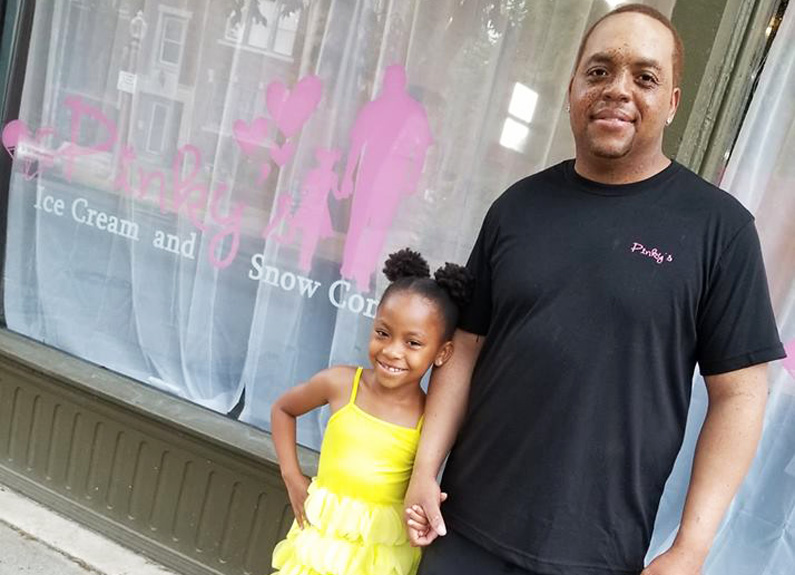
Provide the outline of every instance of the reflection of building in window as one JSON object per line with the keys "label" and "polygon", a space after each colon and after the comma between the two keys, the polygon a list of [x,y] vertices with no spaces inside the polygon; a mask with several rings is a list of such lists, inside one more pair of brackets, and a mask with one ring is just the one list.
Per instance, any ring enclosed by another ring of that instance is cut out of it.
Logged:
{"label": "reflection of building in window", "polygon": [[504,122],[500,142],[501,146],[520,152],[525,151],[530,130],[529,126],[533,118],[538,99],[538,93],[524,85],[517,82],[514,87],[508,111],[508,116]]}
{"label": "reflection of building in window", "polygon": [[168,116],[168,108],[164,105],[154,101],[149,125],[147,132],[146,148],[148,152],[155,153],[159,153],[163,151],[163,145]]}
{"label": "reflection of building in window", "polygon": [[183,109],[183,102],[162,97],[147,93],[141,93],[138,109],[138,116],[140,120],[137,124],[134,137],[131,142],[135,150],[150,161],[163,165],[168,165],[172,160],[179,146],[179,134],[182,123]]}
{"label": "reflection of building in window", "polygon": [[184,13],[180,11],[161,6],[158,25],[157,46],[157,60],[158,64],[178,69],[181,63],[187,34],[188,20],[190,13]]}
{"label": "reflection of building in window", "polygon": [[[65,17],[62,26],[58,28],[59,32],[53,36],[51,41],[57,43],[58,58],[56,66],[59,70],[57,86],[73,90],[78,94],[88,94],[100,98],[105,98],[107,77],[97,71],[108,69],[113,63],[114,51],[108,47],[113,46],[114,36],[118,22],[118,10],[107,3],[89,3],[85,0],[73,0],[65,6]],[[91,56],[91,66],[85,65],[84,59],[76,56],[84,54]]]}
{"label": "reflection of building in window", "polygon": [[160,41],[160,46],[159,59],[161,63],[177,66],[179,65],[185,40],[185,36],[187,27],[184,19],[173,16],[165,16],[163,19],[162,33]]}
{"label": "reflection of building in window", "polygon": [[286,56],[292,56],[294,48],[302,10],[300,3],[286,0],[250,0],[245,4],[240,1],[236,2],[237,7],[230,12],[227,18],[225,33],[225,39],[249,47]]}

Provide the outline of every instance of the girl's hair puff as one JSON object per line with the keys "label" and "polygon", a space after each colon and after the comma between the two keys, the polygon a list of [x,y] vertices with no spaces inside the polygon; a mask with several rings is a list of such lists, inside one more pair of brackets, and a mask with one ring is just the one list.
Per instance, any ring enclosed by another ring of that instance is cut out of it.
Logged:
{"label": "girl's hair puff", "polygon": [[460,309],[466,306],[471,300],[474,280],[472,275],[468,269],[462,266],[447,261],[445,264],[434,272],[434,279],[448,294],[452,300]]}
{"label": "girl's hair puff", "polygon": [[404,278],[416,278],[421,279],[430,277],[430,269],[426,260],[422,257],[420,253],[413,251],[408,248],[404,248],[389,255],[385,263],[383,272],[392,283]]}
{"label": "girl's hair puff", "polygon": [[435,272],[433,278],[430,277],[430,269],[426,260],[418,252],[405,248],[388,256],[383,272],[391,282],[381,298],[381,304],[391,295],[398,292],[411,292],[421,296],[436,304],[444,323],[444,338],[449,341],[457,325],[460,310],[470,301],[474,281],[470,272],[462,266],[447,262]]}

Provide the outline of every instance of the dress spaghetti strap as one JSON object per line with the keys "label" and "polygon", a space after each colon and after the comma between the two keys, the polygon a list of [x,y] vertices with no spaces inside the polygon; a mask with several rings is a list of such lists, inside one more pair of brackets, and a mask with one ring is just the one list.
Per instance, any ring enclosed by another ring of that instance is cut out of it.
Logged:
{"label": "dress spaghetti strap", "polygon": [[357,369],[354,379],[351,395],[349,400],[349,404],[355,404],[356,395],[357,395],[358,386],[363,369],[360,365]]}

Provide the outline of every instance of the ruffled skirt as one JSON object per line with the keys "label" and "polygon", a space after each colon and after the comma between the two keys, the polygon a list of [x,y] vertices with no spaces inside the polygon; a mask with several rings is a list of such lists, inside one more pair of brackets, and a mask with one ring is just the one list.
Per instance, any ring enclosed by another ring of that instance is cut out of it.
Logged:
{"label": "ruffled skirt", "polygon": [[312,482],[305,505],[306,522],[303,530],[294,522],[286,538],[277,545],[273,554],[274,575],[415,575],[419,564],[420,550],[410,546],[403,523],[401,504],[377,504],[336,494]]}

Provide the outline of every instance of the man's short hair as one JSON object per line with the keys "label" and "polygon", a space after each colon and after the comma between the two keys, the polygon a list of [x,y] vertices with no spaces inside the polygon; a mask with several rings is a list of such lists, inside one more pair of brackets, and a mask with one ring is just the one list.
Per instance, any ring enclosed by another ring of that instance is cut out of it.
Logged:
{"label": "man's short hair", "polygon": [[620,6],[600,18],[587,30],[580,43],[577,55],[575,66],[579,66],[584,50],[585,45],[595,28],[604,20],[615,15],[623,13],[639,13],[650,17],[662,23],[672,34],[674,41],[674,49],[672,57],[673,69],[673,87],[679,86],[684,62],[684,47],[680,36],[668,17],[652,7],[637,3],[633,3]]}

